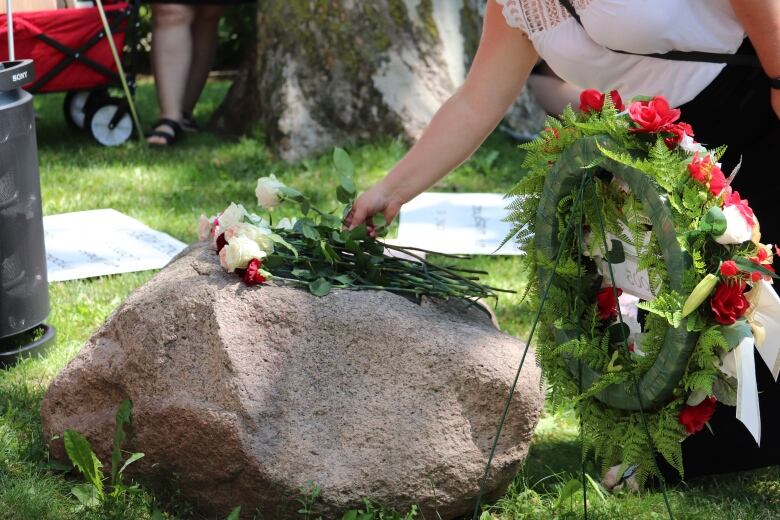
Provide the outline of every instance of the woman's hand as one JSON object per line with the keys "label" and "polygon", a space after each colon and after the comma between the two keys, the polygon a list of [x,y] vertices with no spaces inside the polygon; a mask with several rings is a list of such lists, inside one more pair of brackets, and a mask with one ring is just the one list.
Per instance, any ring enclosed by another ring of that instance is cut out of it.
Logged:
{"label": "woman's hand", "polygon": [[404,201],[382,181],[376,184],[360,195],[356,200],[345,219],[345,226],[350,230],[366,223],[370,234],[375,237],[375,233],[372,216],[381,213],[388,224],[396,217]]}

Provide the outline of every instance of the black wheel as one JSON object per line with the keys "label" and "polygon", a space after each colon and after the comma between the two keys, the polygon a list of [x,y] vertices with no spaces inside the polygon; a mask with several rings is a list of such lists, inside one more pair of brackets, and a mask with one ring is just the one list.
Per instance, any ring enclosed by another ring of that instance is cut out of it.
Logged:
{"label": "black wheel", "polygon": [[121,100],[114,98],[108,98],[95,103],[88,108],[85,119],[85,127],[97,142],[105,146],[118,146],[128,141],[136,130],[130,113],[127,109],[127,105]]}
{"label": "black wheel", "polygon": [[84,90],[68,92],[65,97],[63,105],[63,110],[66,122],[73,128],[78,129],[84,129],[87,110],[97,101],[109,97],[104,89],[90,91]]}

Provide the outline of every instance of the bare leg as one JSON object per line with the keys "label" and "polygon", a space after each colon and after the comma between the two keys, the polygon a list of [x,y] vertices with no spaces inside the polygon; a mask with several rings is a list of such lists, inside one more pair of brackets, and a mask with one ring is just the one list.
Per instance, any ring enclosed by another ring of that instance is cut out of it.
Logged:
{"label": "bare leg", "polygon": [[[155,4],[152,7],[153,38],[152,43],[152,63],[161,117],[179,121],[182,117],[182,105],[185,92],[187,79],[191,65],[193,49],[191,26],[194,20],[194,7],[178,4]],[[150,137],[147,141],[151,144],[165,144],[163,137]],[[161,125],[154,129],[173,135],[173,130],[167,125]]]}
{"label": "bare leg", "polygon": [[190,116],[201,94],[209,73],[213,64],[217,43],[217,31],[220,20],[225,10],[224,6],[215,5],[195,6],[196,14],[192,25],[193,43],[192,61],[190,66],[182,107],[183,114]]}

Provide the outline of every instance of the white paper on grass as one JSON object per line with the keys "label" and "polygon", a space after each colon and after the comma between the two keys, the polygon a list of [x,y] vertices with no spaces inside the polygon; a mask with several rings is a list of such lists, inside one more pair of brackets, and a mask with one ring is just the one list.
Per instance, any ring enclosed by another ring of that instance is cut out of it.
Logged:
{"label": "white paper on grass", "polygon": [[765,333],[763,343],[755,343],[758,351],[777,382],[780,371],[780,299],[769,282],[762,280],[747,294],[752,306],[748,311],[751,321],[763,327]]}
{"label": "white paper on grass", "polygon": [[177,254],[185,248],[186,244],[166,234],[150,228],[137,220],[112,209],[102,209],[47,216],[43,218],[48,276],[48,281],[53,282],[162,268]]}
{"label": "white paper on grass", "polygon": [[761,435],[761,424],[756,377],[755,363],[753,351],[754,347],[754,338],[750,336],[741,340],[739,344],[734,350],[734,354],[738,384],[737,395],[736,416],[745,426],[754,438],[756,442],[760,447]]}
{"label": "white paper on grass", "polygon": [[498,255],[517,255],[523,253],[512,240],[500,249],[496,251],[513,226],[504,221],[508,213],[506,207],[510,202],[502,194],[486,193],[423,193],[402,207],[399,220],[398,237],[392,242],[405,246],[417,247],[442,253],[457,254]]}

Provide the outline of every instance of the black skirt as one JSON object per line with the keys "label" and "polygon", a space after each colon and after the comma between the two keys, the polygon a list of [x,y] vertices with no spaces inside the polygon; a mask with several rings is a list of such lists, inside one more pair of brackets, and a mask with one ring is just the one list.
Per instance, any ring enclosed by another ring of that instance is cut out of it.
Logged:
{"label": "black skirt", "polygon": [[[691,124],[695,133],[695,139],[710,148],[722,145],[728,145],[722,168],[727,176],[742,158],[742,165],[733,185],[743,198],[747,198],[761,224],[762,242],[766,244],[777,244],[780,240],[780,204],[778,200],[777,175],[780,171],[776,157],[780,143],[780,121],[771,106],[769,80],[761,69],[728,65],[712,83],[692,101],[681,106],[681,120]],[[736,419],[736,408],[719,404],[710,422],[714,434],[706,429],[687,438],[682,444],[685,478],[780,465],[780,384],[776,383],[756,350],[755,359],[761,416],[761,447],[757,446],[752,436],[741,422]],[[658,456],[662,472],[673,481],[678,479],[674,470]],[[742,54],[756,54],[747,39],[738,52]]]}

